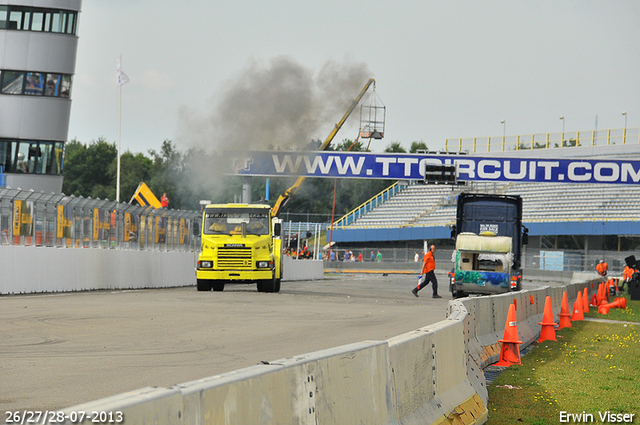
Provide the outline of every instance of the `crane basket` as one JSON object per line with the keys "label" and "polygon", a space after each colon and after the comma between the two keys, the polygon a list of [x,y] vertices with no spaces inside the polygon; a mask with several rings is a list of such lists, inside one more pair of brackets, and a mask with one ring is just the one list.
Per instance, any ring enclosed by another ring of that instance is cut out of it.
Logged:
{"label": "crane basket", "polygon": [[376,139],[380,139],[384,138],[386,108],[377,94],[374,88],[369,98],[369,101],[361,105],[360,116],[360,129],[359,134],[361,138]]}

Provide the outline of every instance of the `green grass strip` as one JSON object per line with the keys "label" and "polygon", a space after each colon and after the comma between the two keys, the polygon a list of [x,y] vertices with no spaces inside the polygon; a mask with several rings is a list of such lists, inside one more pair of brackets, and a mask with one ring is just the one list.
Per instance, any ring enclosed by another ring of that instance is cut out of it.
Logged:
{"label": "green grass strip", "polygon": [[[488,384],[489,402],[489,425],[516,424],[547,425],[565,423],[640,423],[640,324],[605,323],[586,321],[573,322],[572,327],[556,331],[557,341],[547,341],[537,344],[527,355],[522,357],[522,365],[508,367],[492,382]],[[590,317],[611,319],[618,316],[624,321],[637,321],[640,310],[640,301],[627,301],[627,312],[611,310],[607,316],[589,312]]]}

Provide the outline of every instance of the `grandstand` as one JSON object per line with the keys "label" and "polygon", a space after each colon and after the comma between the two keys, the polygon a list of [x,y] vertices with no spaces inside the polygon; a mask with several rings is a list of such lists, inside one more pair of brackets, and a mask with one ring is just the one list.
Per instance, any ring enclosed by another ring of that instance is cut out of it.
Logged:
{"label": "grandstand", "polygon": [[472,183],[464,186],[450,187],[442,185],[437,186],[414,183],[406,186],[385,202],[371,209],[369,213],[354,219],[348,226],[344,226],[344,220],[348,220],[347,216],[336,222],[336,226],[341,226],[354,228],[365,227],[449,226],[455,224],[457,196],[462,192],[491,193],[510,195],[520,195],[523,199],[523,221],[530,223],[553,221],[601,221],[640,220],[640,187],[612,185],[607,187],[597,184],[535,183]]}
{"label": "grandstand", "polygon": [[[523,198],[523,219],[534,245],[540,246],[540,238],[562,235],[586,236],[584,250],[601,248],[604,236],[629,236],[640,235],[640,185],[587,184],[567,183],[470,183],[461,186],[425,185],[419,182],[398,182],[394,191],[388,190],[389,194],[383,201],[365,203],[334,223],[333,241],[344,244],[366,242],[416,241],[449,238],[449,226],[455,223],[457,196],[464,191],[518,195]],[[612,159],[628,158],[640,158],[640,143],[612,146],[577,147],[566,149],[530,149],[517,152],[519,157],[548,157],[597,158],[608,157]],[[514,155],[514,151],[490,154],[495,157]],[[478,152],[478,156],[489,156]],[[379,195],[372,199],[381,199]]]}

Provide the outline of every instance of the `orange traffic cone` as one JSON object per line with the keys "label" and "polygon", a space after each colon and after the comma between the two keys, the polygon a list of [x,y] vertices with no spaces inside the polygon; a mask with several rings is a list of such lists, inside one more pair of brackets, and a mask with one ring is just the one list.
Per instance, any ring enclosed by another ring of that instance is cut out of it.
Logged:
{"label": "orange traffic cone", "polygon": [[580,321],[584,320],[584,315],[582,309],[582,293],[578,291],[576,302],[574,303],[573,310],[573,314],[571,318],[572,321]]}
{"label": "orange traffic cone", "polygon": [[600,302],[600,304],[605,304],[609,302],[609,289],[608,284],[607,282],[603,282],[602,285],[602,299]]}
{"label": "orange traffic cone", "polygon": [[597,297],[596,293],[593,293],[591,298],[590,305],[591,306],[597,307]]}
{"label": "orange traffic cone", "polygon": [[552,305],[550,296],[547,296],[545,300],[545,307],[543,315],[543,321],[538,324],[542,325],[540,337],[537,342],[542,342],[548,340],[556,341],[555,330],[556,323],[554,323]]}
{"label": "orange traffic cone", "polygon": [[606,302],[604,292],[604,284],[602,283],[600,283],[598,289],[597,296],[597,300],[596,305],[598,306]]}
{"label": "orange traffic cone", "polygon": [[533,295],[530,295],[530,305],[533,305],[534,304],[534,300]]}
{"label": "orange traffic cone", "polygon": [[519,345],[523,342],[518,340],[518,334],[515,304],[510,304],[503,339],[498,341],[502,343],[499,361],[494,365],[508,367],[515,364],[521,365],[521,358],[519,349]]}
{"label": "orange traffic cone", "polygon": [[609,309],[607,306],[607,304],[603,304],[598,307],[598,313],[601,314],[605,315],[608,314],[609,310]]}
{"label": "orange traffic cone", "polygon": [[614,302],[619,302],[620,304],[619,308],[623,309],[627,309],[626,308],[627,301],[626,298],[620,297],[621,298],[616,298]]}
{"label": "orange traffic cone", "polygon": [[612,308],[617,308],[626,309],[626,298],[617,298],[611,303],[605,304],[601,307]]}
{"label": "orange traffic cone", "polygon": [[566,291],[563,292],[563,293],[560,316],[558,329],[567,328],[572,327],[570,318],[571,316],[569,309]]}
{"label": "orange traffic cone", "polygon": [[583,313],[588,313],[589,311],[588,292],[587,288],[585,286],[583,293]]}

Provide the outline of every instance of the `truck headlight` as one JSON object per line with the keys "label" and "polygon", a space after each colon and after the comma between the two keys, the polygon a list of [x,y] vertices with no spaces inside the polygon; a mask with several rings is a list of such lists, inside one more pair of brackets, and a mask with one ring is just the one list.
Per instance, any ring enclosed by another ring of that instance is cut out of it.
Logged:
{"label": "truck headlight", "polygon": [[211,261],[199,261],[198,264],[199,264],[199,268],[213,268],[213,262]]}
{"label": "truck headlight", "polygon": [[256,265],[257,265],[257,268],[270,268],[270,262],[268,261],[258,261]]}

